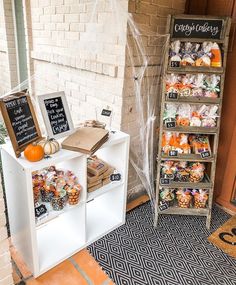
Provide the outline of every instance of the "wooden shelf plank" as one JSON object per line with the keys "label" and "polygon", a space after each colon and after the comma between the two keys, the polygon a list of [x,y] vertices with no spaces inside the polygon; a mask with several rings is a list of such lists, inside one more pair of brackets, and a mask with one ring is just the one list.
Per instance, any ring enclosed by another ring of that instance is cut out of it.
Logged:
{"label": "wooden shelf plank", "polygon": [[186,102],[184,103],[205,104],[219,104],[221,103],[221,99],[219,98],[200,97],[194,97],[190,96],[192,97],[180,97],[177,99],[171,99],[165,98],[165,102],[177,103],[181,103]]}
{"label": "wooden shelf plank", "polygon": [[[209,178],[207,174],[206,173],[204,179],[200,182],[196,183],[192,182],[176,182],[172,180],[170,180],[170,183],[168,185],[159,183],[161,187],[170,188],[183,188],[200,189],[208,189],[212,188],[212,184],[213,185]],[[161,183],[161,180],[160,181]]]}
{"label": "wooden shelf plank", "polygon": [[171,207],[168,208],[168,209],[161,211],[158,212],[158,214],[167,214],[184,215],[192,215],[203,216],[207,216],[209,212],[209,209],[207,208],[198,208],[200,209],[192,208],[182,208],[175,206]]}
{"label": "wooden shelf plank", "polygon": [[162,154],[160,158],[160,160],[167,160],[184,161],[193,161],[210,162],[214,162],[215,155],[214,157],[214,155],[210,157],[206,158],[205,159],[201,158],[200,154],[180,154],[176,157],[172,157],[165,154]]}
{"label": "wooden shelf plank", "polygon": [[168,128],[164,126],[163,129],[163,131],[169,131],[173,132],[188,133],[205,134],[213,134],[217,133],[218,129],[217,127],[212,128],[200,127],[195,127],[187,126],[189,127],[178,126],[174,128]]}
{"label": "wooden shelf plank", "polygon": [[[170,42],[173,42],[179,40],[181,42],[193,42],[200,43],[208,41],[205,37],[205,39],[203,38],[178,38],[172,37],[170,40]],[[214,39],[214,43],[215,42],[219,44],[223,44],[224,42],[224,40],[222,39]]]}
{"label": "wooden shelf plank", "polygon": [[200,67],[190,66],[172,67],[168,66],[167,69],[167,73],[179,73],[184,74],[189,72],[192,73],[213,73],[222,74],[224,72],[224,68],[222,67]]}

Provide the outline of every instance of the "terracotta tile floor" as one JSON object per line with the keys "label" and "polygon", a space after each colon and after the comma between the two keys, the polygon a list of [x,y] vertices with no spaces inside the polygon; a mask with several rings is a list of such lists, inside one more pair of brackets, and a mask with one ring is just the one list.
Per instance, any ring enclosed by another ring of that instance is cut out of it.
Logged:
{"label": "terracotta tile floor", "polygon": [[21,281],[24,281],[26,285],[115,285],[112,281],[101,268],[95,260],[89,253],[86,249],[83,250],[61,263],[36,279],[32,277],[32,273],[28,270],[25,264],[15,249],[11,247],[12,258],[13,262],[13,278],[15,284],[20,284]]}

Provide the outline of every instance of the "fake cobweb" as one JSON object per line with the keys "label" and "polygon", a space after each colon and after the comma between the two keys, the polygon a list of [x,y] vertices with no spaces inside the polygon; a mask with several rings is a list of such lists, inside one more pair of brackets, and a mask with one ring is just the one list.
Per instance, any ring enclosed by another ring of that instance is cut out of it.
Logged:
{"label": "fake cobweb", "polygon": [[[154,214],[155,204],[156,151],[158,136],[160,93],[160,78],[162,63],[168,35],[155,33],[144,27],[141,31],[133,19],[132,14],[128,13],[128,1],[108,0],[86,1],[86,6],[89,11],[89,20],[86,25],[81,22],[81,30],[85,26],[85,31],[80,33],[79,40],[67,41],[71,44],[70,48],[53,48],[53,44],[46,46],[33,46],[34,57],[41,61],[34,61],[30,77],[12,90],[1,97],[21,90],[28,89],[35,107],[42,133],[46,135],[44,125],[37,101],[37,96],[58,91],[65,91],[75,127],[85,119],[95,119],[105,122],[110,129],[119,128],[131,135],[130,146],[130,159],[129,182],[128,198],[137,196],[146,191],[149,196]],[[100,115],[103,108],[112,110],[111,119]],[[60,44],[60,39],[53,40],[56,44]]]}

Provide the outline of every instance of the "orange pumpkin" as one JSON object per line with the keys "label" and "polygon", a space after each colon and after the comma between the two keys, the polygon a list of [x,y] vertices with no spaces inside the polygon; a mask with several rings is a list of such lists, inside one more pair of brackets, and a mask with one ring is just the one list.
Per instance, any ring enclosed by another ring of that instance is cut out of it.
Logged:
{"label": "orange pumpkin", "polygon": [[33,162],[39,161],[39,160],[43,159],[44,155],[44,151],[42,146],[40,145],[35,144],[37,143],[33,143],[29,145],[28,145],[25,150],[24,153],[25,158],[30,161]]}

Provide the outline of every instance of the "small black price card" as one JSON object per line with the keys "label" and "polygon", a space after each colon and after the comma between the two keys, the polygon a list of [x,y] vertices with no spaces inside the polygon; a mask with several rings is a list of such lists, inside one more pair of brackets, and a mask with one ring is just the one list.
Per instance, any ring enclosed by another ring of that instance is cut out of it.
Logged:
{"label": "small black price card", "polygon": [[176,126],[176,122],[174,121],[170,122],[166,122],[165,124],[167,129],[168,128],[175,128]]}
{"label": "small black price card", "polygon": [[169,156],[172,157],[177,157],[178,155],[178,151],[176,150],[170,150],[169,152]]}
{"label": "small black price card", "polygon": [[112,111],[111,110],[103,109],[101,113],[101,115],[105,116],[110,117]]}
{"label": "small black price card", "polygon": [[120,181],[121,179],[121,174],[119,173],[114,173],[116,174],[111,174],[110,176],[110,180],[113,181]]}
{"label": "small black price card", "polygon": [[47,214],[47,209],[45,205],[42,204],[36,207],[35,208],[35,217],[38,218],[43,215],[46,214]]}
{"label": "small black price card", "polygon": [[167,208],[168,210],[168,204],[166,202],[162,202],[159,206],[159,210],[162,211],[166,210]]}
{"label": "small black price card", "polygon": [[171,61],[170,65],[172,66],[170,67],[180,67],[180,61]]}
{"label": "small black price card", "polygon": [[165,173],[164,178],[169,178],[167,179],[173,180],[174,178],[174,174],[166,174]]}
{"label": "small black price card", "polygon": [[168,178],[161,178],[160,181],[161,184],[164,185],[169,185],[170,183],[170,179]]}
{"label": "small black price card", "polygon": [[211,155],[210,151],[204,151],[200,153],[202,159],[206,158],[211,157]]}
{"label": "small black price card", "polygon": [[178,98],[178,93],[176,92],[168,92],[167,94],[167,98],[173,100],[177,100]]}

